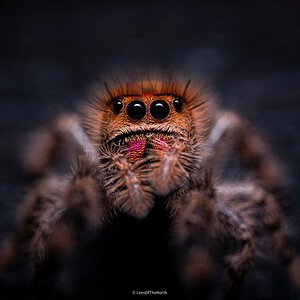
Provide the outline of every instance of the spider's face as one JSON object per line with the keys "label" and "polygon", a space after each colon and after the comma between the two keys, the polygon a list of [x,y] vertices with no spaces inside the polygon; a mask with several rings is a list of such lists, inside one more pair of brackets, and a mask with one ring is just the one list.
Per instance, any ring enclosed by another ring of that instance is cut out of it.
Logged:
{"label": "spider's face", "polygon": [[169,150],[173,143],[177,140],[186,141],[190,130],[191,118],[185,100],[179,96],[167,94],[147,94],[143,95],[125,95],[112,99],[109,105],[111,109],[109,113],[108,121],[106,130],[109,143],[112,143],[127,150],[129,160],[133,162],[144,156],[148,149],[158,150],[160,153]]}
{"label": "spider's face", "polygon": [[208,125],[209,116],[206,112],[207,108],[206,102],[195,87],[190,86],[190,81],[170,80],[150,80],[129,82],[119,80],[111,86],[105,85],[107,91],[101,91],[95,96],[96,101],[94,106],[90,109],[87,121],[87,128],[90,139],[98,146],[99,154],[99,166],[103,174],[108,200],[112,207],[121,209],[138,218],[145,217],[153,206],[155,197],[168,196],[174,191],[189,183],[192,175],[199,166],[199,158],[202,154],[201,150]]}

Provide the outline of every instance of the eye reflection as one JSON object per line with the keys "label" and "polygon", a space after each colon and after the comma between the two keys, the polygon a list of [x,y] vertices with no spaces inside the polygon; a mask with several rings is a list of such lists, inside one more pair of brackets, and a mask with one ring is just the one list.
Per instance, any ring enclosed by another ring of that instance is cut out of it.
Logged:
{"label": "eye reflection", "polygon": [[135,101],[130,102],[127,107],[127,114],[129,117],[130,118],[134,120],[139,120],[143,118],[146,114],[146,106],[142,101],[138,100],[133,100]]}
{"label": "eye reflection", "polygon": [[176,97],[173,102],[174,109],[178,112],[181,112],[183,104],[183,102],[181,98]]}
{"label": "eye reflection", "polygon": [[119,114],[123,107],[123,103],[121,99],[115,99],[113,102],[113,109],[114,113]]}
{"label": "eye reflection", "polygon": [[157,100],[153,102],[150,107],[150,112],[152,116],[156,119],[162,119],[166,118],[169,114],[170,109],[168,104],[166,101],[162,100]]}

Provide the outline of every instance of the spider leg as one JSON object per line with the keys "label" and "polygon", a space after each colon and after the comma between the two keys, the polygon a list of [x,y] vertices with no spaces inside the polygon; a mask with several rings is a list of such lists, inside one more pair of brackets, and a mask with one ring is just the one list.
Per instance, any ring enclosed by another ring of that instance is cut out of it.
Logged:
{"label": "spider leg", "polygon": [[[218,186],[217,191],[217,199],[218,217],[220,224],[225,225],[221,228],[226,229],[230,235],[236,235],[239,230],[240,240],[244,245],[240,253],[233,255],[230,259],[230,266],[228,272],[229,278],[235,281],[244,276],[251,266],[251,257],[253,256],[255,248],[254,234],[259,228],[266,232],[267,237],[270,241],[276,255],[281,262],[286,265],[292,282],[299,288],[299,276],[300,272],[299,265],[299,258],[295,255],[294,250],[289,241],[288,235],[284,223],[282,214],[278,205],[274,197],[259,186],[252,183],[235,184],[226,184]],[[232,292],[235,289],[231,289],[227,298],[230,299],[233,297]],[[229,226],[225,224],[231,219]],[[259,220],[257,216],[261,216]],[[248,244],[247,249],[245,246]]]}
{"label": "spider leg", "polygon": [[12,265],[17,258],[20,246],[24,243],[30,238],[31,234],[32,224],[34,220],[34,213],[37,209],[38,202],[36,195],[36,191],[34,190],[27,194],[19,212],[18,211],[19,218],[15,232],[4,239],[1,245],[0,260],[0,276]]}
{"label": "spider leg", "polygon": [[238,244],[238,250],[233,254],[228,256],[226,260],[227,262],[227,268],[223,280],[223,299],[238,299],[246,273],[249,271],[252,265],[256,247],[254,233],[254,225],[249,217],[242,215],[238,210],[224,202],[221,196],[217,197],[216,207],[217,221],[215,225],[215,229],[216,235],[222,233],[224,235],[229,237]]}
{"label": "spider leg", "polygon": [[92,159],[96,161],[97,157],[97,153],[94,146],[92,145],[81,124],[80,118],[74,114],[63,114],[56,119],[48,126],[33,133],[29,139],[29,142],[24,153],[24,159],[23,163],[27,172],[34,174],[43,174],[53,162],[55,162],[59,156],[63,151],[68,153],[71,158],[70,161],[79,154],[89,154]]}
{"label": "spider leg", "polygon": [[44,205],[36,220],[37,225],[30,245],[33,265],[35,272],[35,282],[38,292],[44,293],[44,289],[50,285],[51,289],[52,283],[49,279],[58,270],[61,257],[66,257],[76,249],[77,243],[96,230],[100,228],[105,214],[103,207],[104,197],[104,192],[102,189],[102,184],[96,169],[85,156],[78,160],[76,165],[73,169],[73,175],[68,181],[61,198],[58,194],[57,198],[52,200],[53,203],[63,203],[60,205],[51,205],[51,201],[47,200],[48,207]]}
{"label": "spider leg", "polygon": [[292,245],[288,235],[288,231],[285,224],[283,215],[279,206],[277,202],[274,198],[272,194],[268,193],[263,190],[258,188],[254,199],[259,207],[263,210],[263,223],[267,232],[269,238],[273,249],[280,262],[286,267],[291,281],[298,290],[300,290],[300,260],[299,256],[295,253],[295,249]]}
{"label": "spider leg", "polygon": [[[9,240],[10,248],[16,250],[21,242],[29,242],[29,249],[34,270],[35,280],[37,291],[41,291],[46,288],[51,288],[52,283],[49,279],[57,271],[59,258],[70,254],[76,247],[75,240],[82,240],[86,234],[93,231],[101,226],[104,215],[103,205],[104,197],[101,180],[94,165],[90,161],[88,157],[81,157],[74,167],[72,176],[53,176],[44,180],[30,192],[21,208],[20,222],[14,235]],[[7,247],[7,253],[0,264],[7,267],[13,258],[9,255],[9,247]],[[18,252],[13,251],[14,255]]]}
{"label": "spider leg", "polygon": [[250,124],[235,113],[231,111],[220,111],[217,115],[216,119],[207,139],[207,146],[211,149],[212,153],[209,159],[216,161],[222,160],[224,156],[224,151],[232,148],[237,151],[240,157],[241,161],[254,170],[259,178],[268,190],[272,190],[276,191],[282,187],[282,175],[283,171],[279,163],[263,140]]}
{"label": "spider leg", "polygon": [[235,299],[238,297],[245,275],[251,267],[255,251],[254,222],[247,214],[242,214],[233,206],[225,202],[219,191],[215,192],[213,185],[213,180],[209,176],[202,180],[202,184],[196,186],[182,195],[175,196],[171,201],[172,206],[178,216],[175,229],[180,241],[184,248],[188,249],[186,258],[183,262],[184,279],[190,285],[194,287],[200,287],[200,294],[207,291],[202,287],[210,288],[208,292],[212,292],[211,288],[213,272],[213,266],[211,262],[212,244],[212,240],[219,239],[221,235],[229,237],[238,244],[238,249],[236,253],[228,257],[228,264],[225,275],[223,279],[224,292],[223,299]]}
{"label": "spider leg", "polygon": [[103,171],[104,183],[104,187],[107,193],[107,203],[111,210],[119,209],[119,210],[128,212],[129,214],[138,218],[144,218],[148,213],[154,204],[153,197],[153,192],[152,188],[149,184],[149,178],[148,163],[151,159],[149,157],[143,158],[133,163],[128,160],[128,156],[126,155],[126,151],[115,148],[113,146],[104,144],[99,149],[99,156],[100,166]]}
{"label": "spider leg", "polygon": [[213,224],[215,216],[213,204],[210,195],[204,191],[197,188],[193,188],[183,195],[174,195],[170,202],[176,202],[175,206],[174,206],[176,218],[175,217],[174,229],[178,244],[183,253],[183,261],[181,261],[181,265],[183,277],[183,283],[187,286],[189,291],[193,290],[205,298],[211,294],[212,290],[213,265],[211,255],[211,241]]}
{"label": "spider leg", "polygon": [[[195,189],[190,191],[185,195],[184,200],[188,202],[181,212],[177,221],[175,225],[176,229],[177,235],[181,243],[182,243],[188,248],[190,253],[192,254],[198,251],[203,252],[208,248],[210,232],[210,225],[213,221],[213,207],[208,198],[203,192]],[[201,274],[205,275],[205,274],[208,269],[205,268],[205,270],[199,270]],[[190,272],[191,275],[195,273],[191,269]],[[189,267],[197,267],[196,265]]]}
{"label": "spider leg", "polygon": [[[6,238],[1,246],[0,263],[0,276],[12,266],[24,249],[28,252],[31,258],[34,269],[34,277],[47,282],[45,278],[46,274],[44,271],[44,276],[40,276],[41,272],[38,270],[42,270],[41,266],[46,264],[46,260],[48,249],[47,239],[54,232],[55,222],[54,220],[58,221],[66,207],[63,201],[63,194],[68,184],[69,179],[59,176],[52,176],[42,181],[33,189],[27,194],[24,201],[20,207],[19,212],[19,218],[16,229],[11,235]],[[36,236],[40,236],[42,237],[38,243]],[[53,221],[50,226],[46,223],[50,223],[49,217]],[[38,261],[40,266],[38,268]]]}

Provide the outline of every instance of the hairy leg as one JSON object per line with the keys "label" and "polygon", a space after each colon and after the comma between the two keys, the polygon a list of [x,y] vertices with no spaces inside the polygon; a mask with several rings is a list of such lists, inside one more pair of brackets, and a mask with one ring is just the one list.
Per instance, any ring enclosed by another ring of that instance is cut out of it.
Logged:
{"label": "hairy leg", "polygon": [[124,150],[121,150],[113,146],[104,144],[99,150],[99,166],[103,171],[104,183],[104,187],[107,192],[108,202],[109,207],[113,210],[118,209],[128,212],[129,214],[138,218],[142,218],[146,216],[154,204],[153,199],[153,191],[149,183],[149,176],[148,165],[150,158],[148,157],[140,159],[133,163],[128,160],[128,156]]}
{"label": "hairy leg", "polygon": [[20,243],[29,242],[29,249],[35,273],[35,282],[38,290],[43,294],[45,289],[51,288],[52,284],[51,280],[49,280],[56,271],[59,264],[59,260],[74,250],[76,245],[76,241],[81,241],[86,234],[100,227],[105,213],[103,209],[104,193],[102,189],[102,184],[96,169],[87,157],[81,157],[73,169],[73,176],[64,177],[54,176],[43,181],[30,192],[20,210],[20,220],[18,226],[14,235],[8,239],[9,246],[1,258],[0,265],[5,269],[17,253]]}
{"label": "hairy leg", "polygon": [[79,153],[84,154],[88,154],[95,162],[97,158],[97,153],[95,148],[90,141],[83,128],[79,117],[74,114],[63,114],[53,121],[48,127],[42,128],[32,134],[27,145],[26,150],[24,153],[23,162],[26,171],[35,174],[43,174],[53,162],[55,162],[61,153],[62,152],[67,152],[72,158]]}
{"label": "hairy leg", "polygon": [[[249,182],[247,183],[236,183],[220,185],[217,189],[217,194],[218,202],[217,207],[220,207],[220,213],[222,214],[227,211],[228,214],[235,212],[237,220],[242,220],[252,233],[252,236],[255,231],[262,231],[270,242],[275,254],[283,265],[287,266],[291,281],[299,288],[299,276],[300,272],[299,263],[299,259],[296,255],[293,248],[290,243],[286,227],[282,213],[274,197],[259,186]],[[231,209],[229,210],[224,208],[224,204]],[[237,229],[234,228],[228,229],[233,231]],[[242,262],[241,266],[246,265],[248,265]]]}
{"label": "hairy leg", "polygon": [[[223,201],[219,191],[215,192],[213,188],[213,179],[209,176],[202,181],[202,184],[190,190],[185,194],[176,196],[171,200],[171,204],[176,213],[177,219],[175,230],[179,239],[180,244],[187,250],[186,258],[183,262],[184,279],[192,286],[203,286],[210,287],[210,297],[212,290],[213,266],[211,262],[211,255],[213,248],[213,240],[219,240],[221,236],[229,237],[231,241],[235,241],[237,252],[227,258],[227,268],[223,280],[223,299],[236,299],[239,295],[240,291],[245,275],[251,267],[255,249],[254,224],[253,220],[240,213],[234,207]],[[203,293],[203,288],[201,288],[199,295]]]}
{"label": "hairy leg", "polygon": [[212,152],[211,160],[218,160],[223,158],[225,152],[229,149],[233,149],[238,152],[242,161],[249,167],[255,170],[258,177],[262,182],[267,190],[272,190],[276,191],[282,187],[284,175],[282,175],[283,170],[280,164],[271,152],[267,145],[251,125],[251,124],[233,112],[220,110],[217,116],[213,126],[208,136],[207,141],[208,145]]}
{"label": "hairy leg", "polygon": [[[30,191],[26,196],[18,211],[18,218],[16,228],[14,233],[6,238],[1,246],[0,263],[0,274],[7,270],[15,260],[21,247],[31,239],[35,228],[36,218],[41,208],[48,204],[48,199],[50,199],[49,204],[58,207],[57,212],[60,212],[62,207],[64,206],[62,199],[62,194],[66,187],[67,183],[67,179],[59,176],[53,176],[37,184],[35,188]],[[51,191],[55,191],[55,197]],[[61,197],[57,197],[58,194]]]}
{"label": "hairy leg", "polygon": [[213,234],[212,225],[215,220],[215,211],[213,205],[213,200],[210,194],[201,189],[194,188],[185,193],[181,191],[173,196],[170,201],[170,205],[174,211],[174,229],[176,240],[182,252],[180,256],[184,258],[180,260],[183,283],[189,293],[200,295],[206,299],[211,297],[213,292],[213,259],[211,255],[211,242]]}
{"label": "hairy leg", "polygon": [[220,234],[235,242],[235,253],[229,255],[226,259],[226,263],[227,267],[223,276],[223,285],[222,287],[223,299],[238,299],[241,291],[245,276],[252,266],[256,248],[255,233],[256,226],[257,224],[253,218],[253,203],[244,202],[244,206],[240,207],[232,204],[232,201],[236,199],[244,200],[243,196],[241,196],[234,191],[230,194],[226,194],[227,190],[216,187],[216,208],[217,220],[215,229],[217,237]]}

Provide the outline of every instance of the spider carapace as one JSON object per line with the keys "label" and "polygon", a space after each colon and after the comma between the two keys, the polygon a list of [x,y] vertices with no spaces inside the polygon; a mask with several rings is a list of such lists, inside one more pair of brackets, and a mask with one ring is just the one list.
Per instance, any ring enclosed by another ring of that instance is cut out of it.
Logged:
{"label": "spider carapace", "polygon": [[[134,277],[131,288],[168,290],[171,285],[170,278],[164,280],[162,274],[172,274],[184,287],[182,292],[192,297],[189,290],[215,279],[214,256],[216,245],[222,240],[231,245],[228,251],[218,254],[223,258],[220,294],[224,299],[232,299],[239,296],[245,275],[251,268],[259,244],[267,240],[277,256],[287,267],[291,280],[299,287],[300,283],[299,261],[289,241],[285,221],[277,201],[277,196],[281,186],[281,168],[265,143],[248,122],[234,112],[222,109],[202,92],[202,88],[195,82],[178,77],[146,76],[138,79],[124,78],[104,83],[103,88],[97,87],[92,94],[90,104],[83,117],[72,114],[61,115],[48,127],[34,134],[30,149],[25,156],[25,165],[32,172],[45,175],[59,152],[63,149],[73,162],[70,174],[53,174],[44,176],[26,196],[20,210],[19,222],[14,233],[4,242],[0,263],[0,271],[4,271],[15,258],[19,244],[29,245],[37,286],[48,281],[44,277],[56,278],[45,271],[47,258],[54,255],[62,258],[82,242],[89,232],[95,232],[100,236],[106,236],[111,227],[120,220],[117,215],[127,216],[131,221],[122,234],[113,235],[99,246],[107,250],[107,240],[119,239],[140,226],[139,238],[131,238],[128,244],[121,238],[123,244],[111,250],[116,256],[114,267],[108,268],[112,285],[117,284],[117,274],[128,274],[123,270],[136,260],[140,274]],[[235,151],[240,162],[248,167],[249,175],[233,182],[217,176],[230,151]],[[151,263],[159,261],[156,276],[152,270],[146,282],[142,282],[142,273],[150,273]],[[131,253],[128,264],[121,263],[127,259],[121,253]],[[161,278],[159,287],[154,286],[155,278]],[[174,258],[176,266],[172,266],[169,254]],[[141,268],[143,259],[147,267]],[[160,213],[155,212],[159,206]]]}

